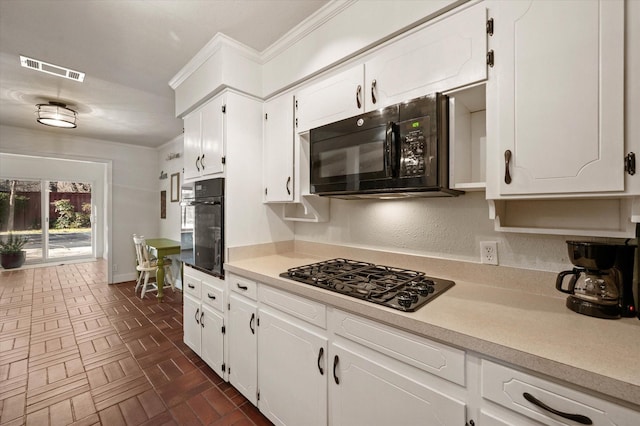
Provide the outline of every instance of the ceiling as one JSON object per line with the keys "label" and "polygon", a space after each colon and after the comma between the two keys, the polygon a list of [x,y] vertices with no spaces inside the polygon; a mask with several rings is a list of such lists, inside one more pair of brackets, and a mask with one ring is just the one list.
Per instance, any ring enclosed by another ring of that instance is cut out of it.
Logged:
{"label": "ceiling", "polygon": [[[328,0],[0,0],[0,124],[150,147],[159,147],[182,133],[182,120],[175,117],[173,91],[167,83],[216,33],[220,32],[260,52],[328,2]],[[36,104],[52,101],[64,102],[78,112],[78,127],[74,129],[58,129],[38,124],[35,119]],[[21,55],[85,73],[86,77],[82,83],[20,67]]]}

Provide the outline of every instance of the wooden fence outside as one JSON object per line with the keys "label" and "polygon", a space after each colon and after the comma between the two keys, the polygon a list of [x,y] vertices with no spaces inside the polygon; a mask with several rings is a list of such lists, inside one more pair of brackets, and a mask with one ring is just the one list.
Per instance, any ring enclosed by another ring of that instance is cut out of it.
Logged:
{"label": "wooden fence outside", "polygon": [[[41,192],[21,192],[16,195],[26,197],[25,201],[19,203],[14,213],[14,230],[41,229]],[[82,205],[85,203],[91,203],[91,193],[63,192],[51,192],[49,195],[50,201],[48,217],[49,217],[49,223],[52,225],[58,217],[53,202],[67,198],[74,207],[74,212],[82,212]],[[0,231],[7,231],[8,205],[8,196],[6,201],[2,200],[3,205],[0,208]]]}

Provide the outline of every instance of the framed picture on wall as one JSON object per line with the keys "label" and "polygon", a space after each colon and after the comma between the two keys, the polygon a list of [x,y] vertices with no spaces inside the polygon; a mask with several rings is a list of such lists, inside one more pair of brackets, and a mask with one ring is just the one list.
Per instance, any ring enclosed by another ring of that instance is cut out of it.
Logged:
{"label": "framed picture on wall", "polygon": [[175,173],[171,175],[171,191],[170,195],[171,197],[170,201],[173,202],[179,202],[180,192],[180,173]]}
{"label": "framed picture on wall", "polygon": [[161,192],[160,199],[160,215],[161,219],[166,219],[166,190],[162,190]]}

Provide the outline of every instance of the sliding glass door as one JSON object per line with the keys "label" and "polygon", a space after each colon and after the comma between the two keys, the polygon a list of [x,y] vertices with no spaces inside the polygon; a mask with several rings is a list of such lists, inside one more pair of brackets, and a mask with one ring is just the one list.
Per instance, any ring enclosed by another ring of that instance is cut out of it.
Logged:
{"label": "sliding glass door", "polygon": [[28,242],[25,247],[27,263],[34,263],[95,257],[95,230],[93,225],[92,202],[92,187],[90,183],[80,182],[0,179],[0,237],[5,238],[8,233],[27,236]]}
{"label": "sliding glass door", "polygon": [[47,259],[88,257],[93,255],[92,242],[92,218],[91,185],[87,183],[58,181],[49,181],[47,192],[48,198],[47,203],[49,207],[48,218]]}

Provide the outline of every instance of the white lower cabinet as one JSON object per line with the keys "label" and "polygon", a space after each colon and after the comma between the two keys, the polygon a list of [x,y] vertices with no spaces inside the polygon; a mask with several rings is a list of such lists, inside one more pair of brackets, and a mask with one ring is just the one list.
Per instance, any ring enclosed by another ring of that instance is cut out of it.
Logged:
{"label": "white lower cabinet", "polygon": [[[376,321],[326,306],[321,303],[232,274],[227,277],[230,292],[227,319],[228,376],[231,383],[270,420],[277,425],[411,426],[422,425],[530,426],[543,424],[553,426],[585,424],[628,426],[640,424],[640,413],[625,407],[457,349]],[[186,290],[184,300],[185,342],[202,356],[212,368],[224,358],[218,346],[209,347],[209,337],[194,331],[221,327],[222,318],[212,306],[216,289],[190,281],[185,273]],[[194,295],[201,290],[203,301],[199,304]]]}
{"label": "white lower cabinet", "polygon": [[[522,415],[519,424],[528,425],[572,425],[583,424],[629,426],[640,424],[640,412],[618,405],[546,380],[487,360],[481,360],[481,392],[483,399],[498,404]],[[498,415],[491,415],[483,408],[482,419],[489,425],[512,424],[505,420],[501,420]]]}
{"label": "white lower cabinet", "polygon": [[228,368],[229,382],[249,400],[252,404],[257,405],[257,361],[258,357],[257,348],[257,303],[232,291],[229,298],[228,323],[228,333],[229,361]]}
{"label": "white lower cabinet", "polygon": [[201,329],[199,320],[200,314],[200,301],[186,294],[183,299],[183,322],[184,334],[183,339],[184,343],[192,349],[196,354],[201,355]]}
{"label": "white lower cabinet", "polygon": [[225,373],[224,358],[224,320],[223,315],[218,312],[207,305],[203,304],[201,310],[200,324],[202,329],[201,340],[201,358],[219,375],[223,378]]}
{"label": "white lower cabinet", "polygon": [[260,308],[260,322],[258,340],[258,377],[260,397],[258,405],[263,414],[276,425],[327,425],[327,338],[305,326],[304,322],[269,309]]}
{"label": "white lower cabinet", "polygon": [[183,341],[211,367],[214,372],[225,379],[225,358],[224,349],[225,345],[224,302],[224,281],[185,266],[184,271],[183,325],[184,333]]}
{"label": "white lower cabinet", "polygon": [[349,349],[346,345],[332,343],[330,349],[331,372],[330,387],[330,424],[350,426],[355,425],[408,425],[464,425],[466,420],[466,404],[426,385],[430,378],[426,373],[412,375],[401,372],[406,365],[380,354],[376,354],[353,346]]}

